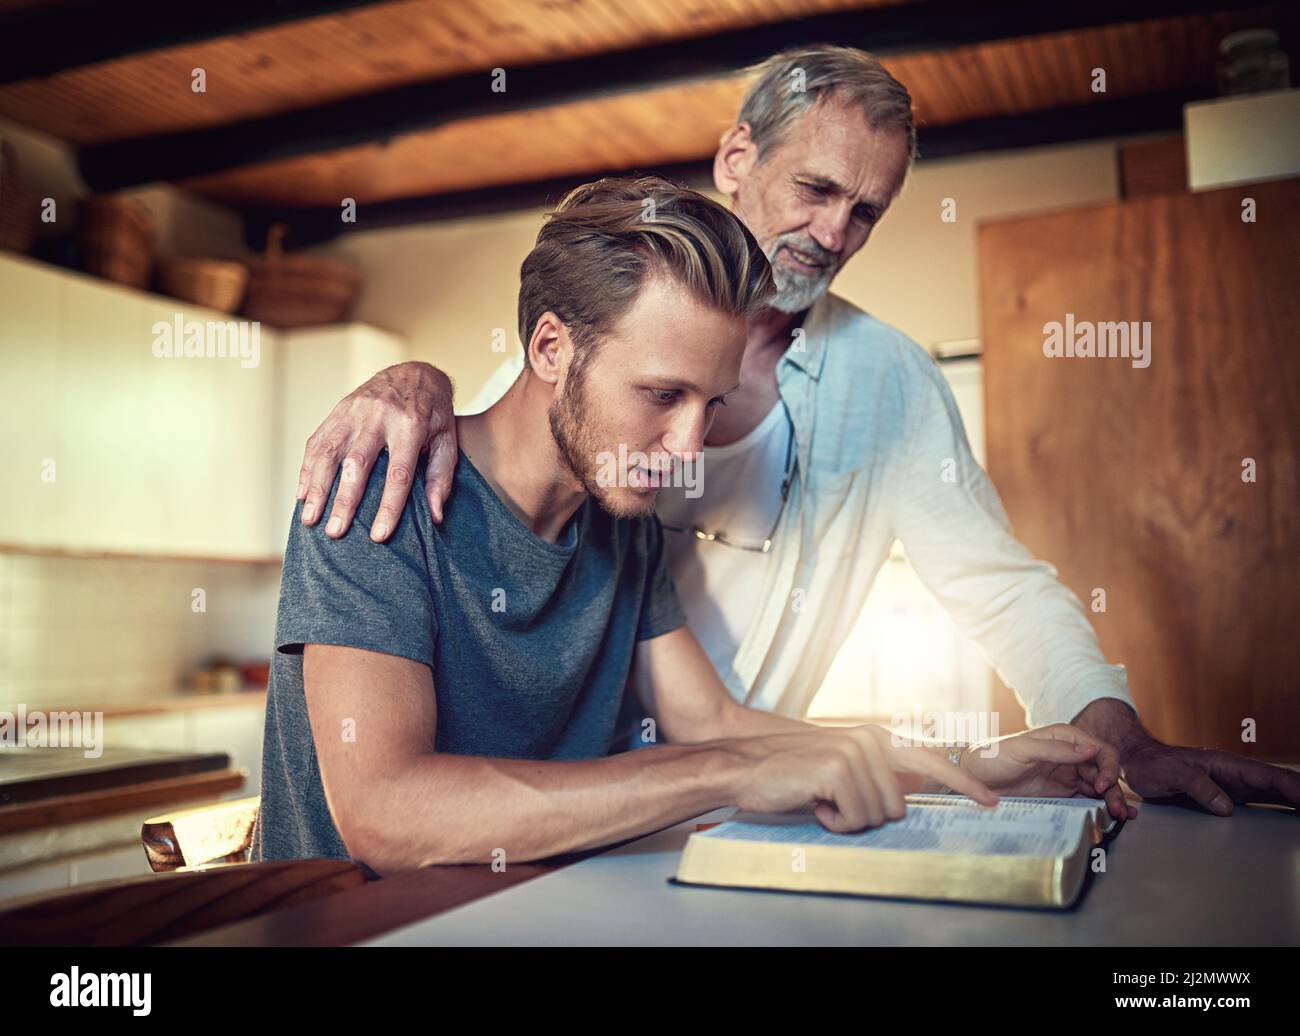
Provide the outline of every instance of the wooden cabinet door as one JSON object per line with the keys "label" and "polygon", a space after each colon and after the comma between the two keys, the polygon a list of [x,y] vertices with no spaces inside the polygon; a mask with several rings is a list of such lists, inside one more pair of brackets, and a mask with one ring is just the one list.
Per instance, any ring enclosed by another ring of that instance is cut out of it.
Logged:
{"label": "wooden cabinet door", "polygon": [[[1265,759],[1300,760],[1300,181],[1291,180],[1194,194],[1177,193],[986,224],[978,231],[988,466],[1021,541],[1056,568],[1083,602],[1109,660],[1125,665],[1143,718],[1157,736],[1190,744],[1222,747]],[[1122,357],[1046,357],[1047,324],[1078,322],[1150,321],[1150,366],[1141,367]],[[1256,742],[1242,740],[1253,724]]]}

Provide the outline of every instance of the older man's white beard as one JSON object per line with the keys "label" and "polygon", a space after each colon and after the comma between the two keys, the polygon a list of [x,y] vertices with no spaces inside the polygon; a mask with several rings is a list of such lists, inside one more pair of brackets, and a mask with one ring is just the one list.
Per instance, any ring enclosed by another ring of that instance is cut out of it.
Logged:
{"label": "older man's white beard", "polygon": [[774,266],[773,270],[777,293],[769,304],[773,308],[786,314],[796,314],[809,308],[828,290],[834,275],[834,270],[828,268],[816,277],[806,277],[783,270],[778,270]]}
{"label": "older man's white beard", "polygon": [[[777,237],[765,252],[771,266],[777,293],[769,305],[778,311],[788,314],[797,314],[811,307],[828,289],[838,268],[834,254],[820,248],[816,242],[797,233]],[[810,255],[826,261],[827,265],[815,276],[802,273],[781,265],[777,261],[777,256],[783,247],[795,247]]]}

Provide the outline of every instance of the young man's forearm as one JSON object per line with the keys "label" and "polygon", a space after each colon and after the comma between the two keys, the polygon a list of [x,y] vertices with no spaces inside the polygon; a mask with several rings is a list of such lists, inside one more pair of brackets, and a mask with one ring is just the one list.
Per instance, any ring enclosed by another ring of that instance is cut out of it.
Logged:
{"label": "young man's forearm", "polygon": [[[726,738],[756,737],[782,733],[805,732],[810,729],[833,732],[835,728],[765,712],[742,705],[729,698],[718,723],[719,736]],[[929,781],[923,775],[894,770],[901,791],[905,794],[937,791],[940,785]],[[924,750],[943,751],[926,746]]]}
{"label": "young man's forearm", "polygon": [[591,761],[534,761],[440,754],[424,755],[392,777],[379,782],[374,796],[367,796],[368,815],[358,819],[351,834],[341,829],[350,852],[380,874],[437,864],[491,862],[499,849],[509,864],[595,847],[646,834],[734,802],[741,760],[722,743],[651,747]]}
{"label": "young man's forearm", "polygon": [[724,738],[737,738],[765,736],[775,734],[807,732],[811,729],[825,729],[819,725],[754,709],[740,704],[727,697],[717,725],[718,736]]}

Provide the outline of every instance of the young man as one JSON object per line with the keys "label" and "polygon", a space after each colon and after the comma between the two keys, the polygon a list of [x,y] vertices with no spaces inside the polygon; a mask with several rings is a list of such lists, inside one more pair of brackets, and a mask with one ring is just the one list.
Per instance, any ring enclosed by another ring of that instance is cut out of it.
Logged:
{"label": "young man", "polygon": [[[937,748],[892,746],[884,728],[821,729],[735,704],[688,628],[665,564],[662,532],[652,513],[656,492],[674,467],[698,455],[716,409],[739,382],[748,317],[771,293],[771,271],[755,240],[727,210],[692,192],[649,178],[603,181],[577,189],[551,217],[521,269],[519,323],[528,365],[503,399],[483,415],[459,420],[455,490],[438,525],[420,486],[389,529],[376,528],[387,460],[359,505],[353,532],[337,539],[296,521],[286,553],[265,737],[262,800],[253,858],[352,857],[379,874],[435,863],[533,859],[629,838],[725,805],[777,812],[811,805],[830,830],[862,829],[903,815],[903,794],[931,778],[991,805],[1003,793],[1071,794],[1099,767],[1112,785],[1118,772],[1114,750],[1064,726],[1003,741],[995,757],[972,756],[958,768]],[[621,702],[630,683],[655,723],[654,739],[673,742],[611,757]]]}
{"label": "young man", "polygon": [[[909,92],[871,55],[848,47],[813,46],[780,53],[760,65],[737,118],[714,157],[714,181],[771,259],[779,293],[750,320],[741,387],[709,431],[707,488],[696,498],[669,488],[659,502],[672,571],[691,625],[735,699],[794,718],[806,714],[896,538],[905,546],[911,565],[961,629],[978,642],[1023,703],[1031,724],[1070,723],[1119,748],[1127,784],[1146,798],[1184,793],[1215,814],[1231,815],[1234,800],[1300,805],[1300,776],[1229,752],[1160,743],[1140,723],[1122,666],[1108,664],[1078,599],[1015,539],[995,490],[971,453],[951,392],[924,350],[898,331],[828,292],[836,273],[863,246],[901,188],[916,148]],[[384,370],[338,405],[308,443],[299,494],[309,525],[327,515],[330,536],[344,533],[378,451],[388,446],[399,474],[416,469],[421,450],[429,449],[427,489],[436,512],[443,505],[456,452],[449,381],[428,365],[411,363]],[[399,511],[411,484],[391,468],[382,508]],[[354,478],[326,509],[323,500],[344,457]],[[1128,811],[1118,789],[1107,798],[1112,816]],[[791,451],[797,463],[791,480],[784,462]]]}

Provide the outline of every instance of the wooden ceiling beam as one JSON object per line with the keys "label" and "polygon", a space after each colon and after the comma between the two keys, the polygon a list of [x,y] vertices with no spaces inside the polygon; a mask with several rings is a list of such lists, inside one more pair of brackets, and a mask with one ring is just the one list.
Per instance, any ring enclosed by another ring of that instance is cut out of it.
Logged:
{"label": "wooden ceiling beam", "polygon": [[[1181,129],[1183,105],[1207,97],[1207,90],[1174,90],[1128,98],[1104,101],[1032,113],[975,120],[957,125],[919,129],[920,161],[925,161],[971,153],[1048,145]],[[302,247],[321,244],[352,231],[369,230],[547,206],[554,203],[576,185],[610,175],[627,175],[634,170],[608,169],[524,183],[394,200],[358,206],[356,223],[342,223],[338,207],[302,208],[250,208],[245,210],[245,237],[251,249],[262,250],[268,227],[275,222],[287,223],[294,243]],[[660,174],[697,188],[711,185],[712,158],[643,168],[635,171]]]}
{"label": "wooden ceiling beam", "polygon": [[[341,224],[338,207],[287,208],[254,206],[243,209],[246,244],[256,252],[264,249],[270,225],[282,221],[288,226],[292,245],[303,247],[322,244],[350,231],[388,228],[451,219],[459,219],[548,206],[558,202],[572,187],[608,176],[625,176],[634,171],[627,169],[605,169],[532,181],[386,201],[358,206],[358,224]],[[639,172],[658,174],[699,190],[711,186],[712,159],[648,165]]]}
{"label": "wooden ceiling beam", "polygon": [[218,37],[224,37],[373,4],[382,0],[222,0],[216,3],[173,0],[100,0],[96,2],[46,3],[0,20],[0,85],[26,79],[52,76],[68,69]]}
{"label": "wooden ceiling beam", "polygon": [[1036,0],[1005,0],[1001,3],[973,5],[967,0],[924,0],[914,3],[822,15],[634,49],[506,70],[505,92],[494,92],[491,69],[349,98],[305,110],[202,129],[94,145],[81,149],[81,174],[94,191],[109,191],[156,181],[174,181],[250,165],[368,143],[433,128],[455,120],[556,105],[684,81],[728,75],[786,46],[827,41],[862,47],[881,55],[923,51],[1156,18],[1258,6],[1258,0],[1070,0],[1049,4]]}

